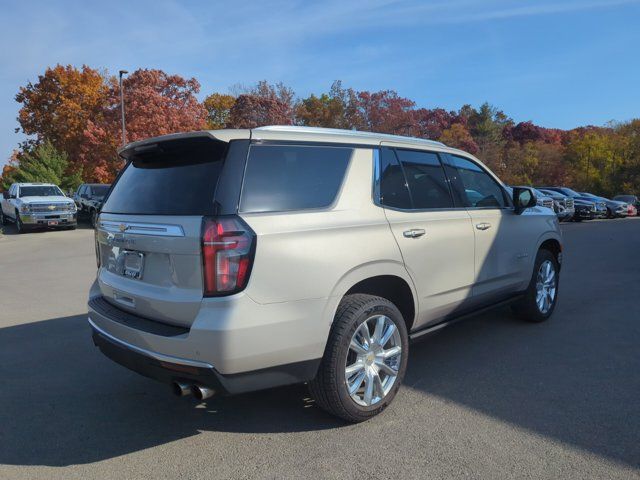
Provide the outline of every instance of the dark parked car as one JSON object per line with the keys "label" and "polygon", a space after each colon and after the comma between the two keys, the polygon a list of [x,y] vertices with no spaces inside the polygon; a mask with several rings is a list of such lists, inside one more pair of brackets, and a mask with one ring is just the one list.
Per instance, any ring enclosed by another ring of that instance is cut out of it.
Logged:
{"label": "dark parked car", "polygon": [[584,196],[592,199],[597,202],[601,201],[605,202],[607,210],[607,218],[626,218],[628,214],[628,204],[624,202],[612,200],[602,197],[586,192],[579,192]]}
{"label": "dark parked car", "polygon": [[607,215],[607,207],[605,202],[601,200],[597,200],[584,195],[571,189],[567,187],[540,187],[538,189],[555,191],[561,193],[574,199],[574,203],[575,201],[580,200],[590,203],[594,203],[596,212],[595,213],[595,218],[605,218]]}
{"label": "dark parked car", "polygon": [[110,188],[110,184],[81,184],[73,197],[78,209],[78,216],[82,215],[89,219],[92,227],[95,227],[96,219],[106,195]]}

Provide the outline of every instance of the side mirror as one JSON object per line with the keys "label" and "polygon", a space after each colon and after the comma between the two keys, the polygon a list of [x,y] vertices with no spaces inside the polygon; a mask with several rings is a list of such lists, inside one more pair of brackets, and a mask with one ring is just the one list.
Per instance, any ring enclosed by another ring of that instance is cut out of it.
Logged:
{"label": "side mirror", "polygon": [[10,198],[10,197],[9,193],[5,191],[4,193],[3,191],[3,197],[5,200]]}
{"label": "side mirror", "polygon": [[519,215],[528,208],[536,206],[537,200],[532,190],[532,189],[524,187],[513,187],[513,200],[515,209],[515,213]]}

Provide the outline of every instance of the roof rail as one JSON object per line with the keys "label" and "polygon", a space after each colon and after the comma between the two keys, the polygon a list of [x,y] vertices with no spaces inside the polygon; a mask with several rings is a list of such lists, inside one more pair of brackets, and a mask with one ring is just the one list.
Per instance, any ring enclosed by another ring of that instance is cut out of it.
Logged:
{"label": "roof rail", "polygon": [[413,137],[387,134],[354,130],[339,129],[315,127],[299,126],[273,125],[254,128],[253,130],[262,131],[289,132],[297,132],[301,133],[348,136],[356,138],[371,139],[379,139],[385,141],[410,142],[414,143],[417,142],[431,145],[446,146],[443,142]]}

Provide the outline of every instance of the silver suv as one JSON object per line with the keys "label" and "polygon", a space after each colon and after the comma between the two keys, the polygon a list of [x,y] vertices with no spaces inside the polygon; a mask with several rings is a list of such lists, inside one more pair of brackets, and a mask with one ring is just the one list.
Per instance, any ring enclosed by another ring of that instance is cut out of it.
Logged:
{"label": "silver suv", "polygon": [[141,374],[173,385],[175,393],[205,399],[215,394],[233,394],[306,381],[319,407],[349,421],[360,422],[384,410],[398,391],[407,367],[409,340],[435,330],[481,308],[509,301],[523,318],[537,323],[548,318],[556,306],[562,246],[557,217],[550,209],[537,206],[532,190],[514,187],[512,198],[498,178],[473,156],[437,142],[389,135],[304,127],[266,127],[249,130],[222,130],[165,136],[127,145],[119,154],[128,162],[104,203],[96,228],[97,278],[90,291],[89,318],[95,344],[111,359]]}

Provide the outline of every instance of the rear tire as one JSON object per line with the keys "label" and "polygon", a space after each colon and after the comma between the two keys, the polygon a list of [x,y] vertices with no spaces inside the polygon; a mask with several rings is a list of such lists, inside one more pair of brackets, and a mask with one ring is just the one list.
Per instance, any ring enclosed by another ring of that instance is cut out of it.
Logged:
{"label": "rear tire", "polygon": [[530,283],[522,299],[512,305],[512,309],[516,315],[526,321],[537,323],[547,320],[553,313],[557,304],[559,287],[559,266],[556,258],[550,250],[540,249],[537,254],[532,276]]}
{"label": "rear tire", "polygon": [[350,422],[362,422],[382,412],[391,402],[395,396],[405,375],[408,355],[408,336],[405,321],[397,307],[386,299],[371,295],[355,294],[345,296],[338,307],[329,336],[322,361],[316,376],[309,384],[309,390],[319,407],[332,414]]}

